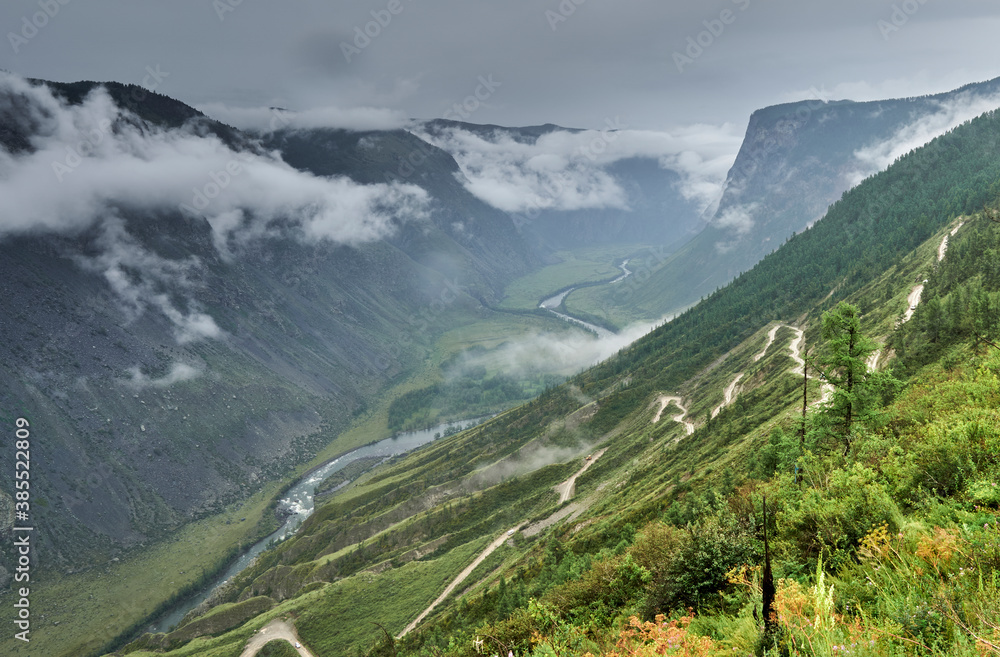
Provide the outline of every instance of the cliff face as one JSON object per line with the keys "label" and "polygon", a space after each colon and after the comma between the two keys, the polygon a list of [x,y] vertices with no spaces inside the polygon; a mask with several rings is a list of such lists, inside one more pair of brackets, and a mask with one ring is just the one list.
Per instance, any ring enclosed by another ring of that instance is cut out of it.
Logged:
{"label": "cliff face", "polygon": [[849,189],[890,162],[884,161],[900,147],[917,147],[954,122],[956,118],[1000,105],[1000,81],[996,80],[933,96],[861,103],[846,101],[827,102],[812,100],[765,108],[752,114],[743,144],[728,177],[721,201],[702,231],[651,277],[635,296],[639,313],[655,318],[691,304],[746,271],[795,232],[801,232],[824,215],[828,207]]}

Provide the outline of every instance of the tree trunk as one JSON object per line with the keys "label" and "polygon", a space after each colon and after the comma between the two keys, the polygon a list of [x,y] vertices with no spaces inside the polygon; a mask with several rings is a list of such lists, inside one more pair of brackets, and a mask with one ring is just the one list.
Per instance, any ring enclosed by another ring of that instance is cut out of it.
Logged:
{"label": "tree trunk", "polygon": [[767,523],[766,494],[763,499],[764,545],[765,549],[762,586],[764,631],[765,637],[773,636],[777,626],[777,618],[774,606],[776,591],[774,583],[770,556]]}

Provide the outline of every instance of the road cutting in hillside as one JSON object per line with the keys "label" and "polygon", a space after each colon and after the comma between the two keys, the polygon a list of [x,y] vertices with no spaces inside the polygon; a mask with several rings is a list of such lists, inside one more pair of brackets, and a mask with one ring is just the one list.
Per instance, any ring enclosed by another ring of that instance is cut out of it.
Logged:
{"label": "road cutting in hillside", "polygon": [[254,657],[265,644],[275,639],[284,640],[291,644],[301,657],[315,657],[313,653],[303,647],[294,627],[290,622],[279,619],[275,619],[262,628],[250,638],[240,657]]}
{"label": "road cutting in hillside", "polygon": [[[795,327],[787,326],[791,329],[796,332],[796,338],[789,343],[790,356],[799,366],[792,371],[796,374],[800,374],[804,373],[805,363],[802,353],[804,341],[804,331]],[[828,401],[834,392],[834,387],[821,378],[818,378],[821,382],[821,396],[819,400],[813,402],[812,407],[817,406]],[[818,379],[814,376],[810,376],[811,379]]]}
{"label": "road cutting in hillside", "polygon": [[776,338],[776,332],[784,325],[779,325],[772,327],[768,334],[768,340],[762,351],[754,356],[754,363],[759,362],[766,354],[769,349],[773,344]]}
{"label": "road cutting in hillside", "polygon": [[866,362],[866,365],[869,371],[875,371],[877,368],[878,362],[881,357],[881,349],[876,349],[869,357]]}
{"label": "road cutting in hillside", "polygon": [[[920,302],[925,287],[922,283],[913,287],[907,299],[907,308],[900,323],[906,323],[911,319],[916,309]],[[951,230],[949,234],[945,235],[938,249],[937,256],[938,263],[944,260],[949,246],[949,238],[955,235],[965,225],[965,220],[963,220]]]}
{"label": "road cutting in hillside", "polygon": [[513,536],[523,525],[522,523],[499,536],[470,564],[455,578],[451,581],[439,597],[435,600],[408,625],[396,638],[400,639],[414,629],[442,602],[489,556],[498,548]]}
{"label": "road cutting in hillside", "polygon": [[943,260],[946,254],[949,244],[949,236],[955,236],[960,228],[965,225],[965,220],[962,220],[957,226],[950,231],[950,234],[944,237],[938,249],[938,260],[939,262]]}
{"label": "road cutting in hillside", "polygon": [[570,500],[575,491],[575,483],[577,478],[581,475],[602,456],[607,451],[607,447],[587,457],[586,458],[583,467],[564,482],[556,486],[555,489],[559,494],[559,504],[562,504]]}
{"label": "road cutting in hillside", "polygon": [[[489,556],[524,526],[523,522],[503,534],[493,541],[475,560],[453,579],[438,598],[420,614],[398,635],[396,639],[401,639],[416,627],[468,577]],[[575,492],[575,481],[608,450],[604,448],[586,457],[583,467],[564,482],[554,488],[560,494],[559,505],[569,501]],[[538,533],[538,527],[549,520],[567,515],[568,506],[553,514],[550,518],[532,526],[529,530],[536,529],[533,533]]]}
{"label": "road cutting in hillside", "polygon": [[742,379],[745,373],[739,373],[726,389],[725,388],[723,402],[713,410],[711,416],[713,419],[718,416],[721,410],[732,403],[736,395],[736,387]]}
{"label": "road cutting in hillside", "polygon": [[797,372],[804,371],[805,362],[801,354],[804,341],[804,331],[795,327],[789,327],[796,333],[796,337],[789,344],[790,357],[798,364],[799,368]]}
{"label": "road cutting in hillside", "polygon": [[657,401],[661,405],[653,420],[654,424],[659,422],[663,412],[671,403],[677,406],[682,412],[671,419],[675,422],[684,424],[686,429],[687,435],[691,435],[695,432],[695,427],[693,423],[684,419],[687,414],[687,409],[684,405],[681,397],[661,395]]}
{"label": "road cutting in hillside", "polygon": [[925,286],[922,283],[915,286],[911,291],[907,299],[907,307],[902,322],[905,323],[911,319],[915,311],[917,306],[920,302],[923,290]]}

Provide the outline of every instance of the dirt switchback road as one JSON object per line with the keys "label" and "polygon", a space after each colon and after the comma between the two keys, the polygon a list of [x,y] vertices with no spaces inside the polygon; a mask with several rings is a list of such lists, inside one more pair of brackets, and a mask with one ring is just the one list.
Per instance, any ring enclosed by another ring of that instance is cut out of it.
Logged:
{"label": "dirt switchback road", "polygon": [[[919,284],[912,289],[907,299],[907,308],[902,319],[902,323],[906,323],[912,318],[917,306],[920,302],[924,288],[924,284]],[[963,220],[947,235],[942,239],[938,249],[937,258],[939,262],[945,258],[949,244],[949,237],[956,235],[960,228],[964,225],[965,221]]]}
{"label": "dirt switchback road", "polygon": [[692,435],[695,431],[695,427],[693,423],[684,419],[687,414],[687,409],[682,403],[683,401],[681,397],[661,395],[657,400],[660,405],[659,409],[653,420],[654,425],[659,421],[665,408],[672,403],[676,405],[682,412],[678,415],[670,418],[675,422],[684,424],[688,435]]}
{"label": "dirt switchback road", "polygon": [[582,474],[607,451],[607,447],[595,453],[587,459],[583,467],[564,482],[556,486],[555,489],[560,495],[559,504],[569,501],[575,492],[575,481]]}
{"label": "dirt switchback road", "polygon": [[[447,598],[489,555],[503,544],[516,532],[520,530],[524,523],[506,532],[497,538],[468,566],[449,584],[441,595],[400,633],[396,638],[402,638],[421,623],[433,609]],[[555,487],[560,496],[560,504],[569,500],[574,493],[576,479],[582,474],[606,452],[607,447],[593,454],[586,462],[584,466],[567,480]]]}
{"label": "dirt switchback road", "polygon": [[724,408],[732,403],[735,398],[735,390],[745,374],[740,372],[725,390],[723,403],[713,409],[711,416],[713,418],[717,417]]}
{"label": "dirt switchback road", "polygon": [[[298,636],[293,625],[289,622],[279,619],[275,619],[252,637],[239,657],[254,657],[261,648],[268,642],[275,639],[283,639],[287,641],[294,647],[297,643],[301,645],[301,640]],[[315,657],[315,655],[303,646],[295,649],[301,657]]]}
{"label": "dirt switchback road", "polygon": [[784,325],[779,324],[771,328],[768,334],[768,340],[762,351],[754,356],[754,363],[758,362],[763,359],[769,349],[775,340],[777,331]]}
{"label": "dirt switchback road", "polygon": [[496,539],[468,566],[446,587],[443,593],[422,612],[398,635],[396,639],[401,639],[423,621],[432,610],[447,598],[449,594],[453,591],[494,551],[508,540],[523,524],[516,527],[503,534]]}

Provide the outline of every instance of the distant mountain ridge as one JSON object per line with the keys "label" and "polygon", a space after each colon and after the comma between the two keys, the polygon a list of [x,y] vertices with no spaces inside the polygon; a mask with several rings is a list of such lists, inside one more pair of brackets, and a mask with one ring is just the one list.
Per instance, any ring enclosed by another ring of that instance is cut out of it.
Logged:
{"label": "distant mountain ridge", "polygon": [[[561,133],[578,136],[591,132],[595,135],[591,143],[582,142],[569,158],[604,173],[620,187],[626,200],[626,207],[587,207],[580,209],[561,209],[542,204],[511,213],[527,239],[541,252],[599,244],[622,243],[664,244],[677,248],[697,233],[700,216],[697,202],[684,196],[680,189],[682,182],[680,174],[663,166],[657,157],[642,155],[624,157],[605,163],[597,161],[614,143],[617,129],[612,121],[603,131],[591,131],[548,124],[538,126],[512,127],[474,124],[441,119],[419,123],[419,127],[438,146],[458,157],[454,147],[447,139],[448,134],[456,131],[474,135],[488,142],[506,137],[521,145],[536,147],[540,154],[547,155],[537,144],[540,138]],[[542,195],[557,196],[565,190],[559,189],[545,190],[543,185]],[[565,153],[553,154],[566,158]]]}
{"label": "distant mountain ridge", "polygon": [[800,232],[825,214],[827,208],[862,177],[876,173],[882,167],[869,163],[868,168],[854,156],[858,151],[906,137],[905,130],[940,112],[947,113],[950,106],[976,106],[976,100],[996,98],[996,104],[982,103],[983,111],[1000,105],[1000,79],[966,85],[952,92],[904,99],[866,102],[810,100],[773,106],[756,111],[751,116],[743,144],[729,174],[719,206],[705,228],[651,277],[634,296],[644,315],[656,317],[690,305],[747,270],[795,232]]}

